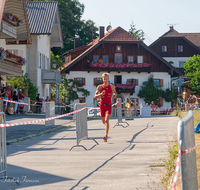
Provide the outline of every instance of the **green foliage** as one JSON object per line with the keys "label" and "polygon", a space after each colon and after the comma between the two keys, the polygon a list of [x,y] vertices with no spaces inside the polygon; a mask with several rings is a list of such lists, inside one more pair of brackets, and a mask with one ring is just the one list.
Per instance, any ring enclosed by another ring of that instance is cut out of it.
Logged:
{"label": "green foliage", "polygon": [[[78,86],[80,85],[78,81],[74,81],[73,79],[62,79],[62,83],[60,85],[60,98],[65,100],[67,99],[66,104],[68,105],[72,102],[70,101],[74,101],[74,100],[79,98],[78,96],[78,92],[82,92],[82,97],[86,97],[90,95],[90,92],[87,90],[83,88],[79,88]],[[52,85],[53,89],[54,94],[56,91],[56,86],[54,85]]]}
{"label": "green foliage", "polygon": [[26,87],[27,89],[28,87],[28,98],[29,96],[31,100],[35,100],[38,90],[39,89],[35,86],[34,85],[28,77],[28,73],[24,74],[23,75],[23,70],[22,72],[22,77],[7,77],[7,85],[8,83],[12,86],[15,87],[15,85],[18,85],[18,89],[22,89],[23,94]]}
{"label": "green foliage", "polygon": [[63,65],[64,61],[64,57],[63,56],[55,55],[54,55],[52,51],[50,52],[51,56],[51,69],[54,69],[52,63],[55,62],[57,63],[57,68],[56,69]]}
{"label": "green foliage", "polygon": [[132,22],[130,25],[129,33],[130,33],[139,39],[139,40],[144,41],[145,40],[143,31],[141,30],[137,30],[133,21]]}
{"label": "green foliage", "polygon": [[[63,40],[64,46],[62,49],[57,47],[52,48],[52,52],[56,55],[61,55],[69,50],[74,48],[74,37],[76,36],[80,38],[80,42],[79,45],[85,45],[90,42],[92,41],[92,22],[91,20],[85,21],[86,20],[81,20],[81,18],[84,12],[84,8],[85,8],[84,4],[79,2],[79,0],[58,0],[59,7],[60,21],[61,21]],[[94,40],[97,36],[97,32],[99,30],[95,27],[93,27],[93,34]],[[48,1],[50,0],[46,0],[44,1]]]}
{"label": "green foliage", "polygon": [[190,78],[190,84],[185,86],[187,87],[186,88],[190,89],[193,93],[193,94],[200,95],[200,55],[194,55],[193,57],[186,61],[186,63],[184,65],[185,71],[185,75]]}
{"label": "green foliage", "polygon": [[176,89],[173,89],[167,88],[165,92],[161,87],[155,87],[154,84],[153,75],[150,75],[147,82],[143,82],[143,87],[142,85],[138,95],[140,98],[144,98],[144,101],[150,105],[152,100],[155,104],[158,104],[159,100],[160,97],[165,99],[166,102],[174,102],[172,101],[176,100],[177,94],[175,90]]}
{"label": "green foliage", "polygon": [[170,88],[167,88],[165,91],[163,98],[165,98],[165,101],[168,102],[172,102],[176,100],[177,98],[177,94],[178,94],[176,90],[173,88],[172,87],[172,91]]}
{"label": "green foliage", "polygon": [[168,160],[164,161],[164,164],[163,162],[166,171],[165,176],[163,176],[162,180],[161,178],[161,183],[163,184],[166,189],[168,189],[169,186],[171,181],[170,180],[173,175],[174,175],[176,164],[176,159],[178,155],[178,144],[176,139],[178,138],[174,137],[173,136],[174,140],[175,141],[171,141],[168,146],[169,158]]}
{"label": "green foliage", "polygon": [[144,101],[149,104],[151,104],[151,101],[157,102],[159,98],[159,97],[163,97],[164,93],[164,91],[159,87],[155,87],[154,84],[153,75],[149,75],[151,76],[149,77],[147,82],[143,82],[143,87],[142,85],[138,95],[140,98],[144,98]]}

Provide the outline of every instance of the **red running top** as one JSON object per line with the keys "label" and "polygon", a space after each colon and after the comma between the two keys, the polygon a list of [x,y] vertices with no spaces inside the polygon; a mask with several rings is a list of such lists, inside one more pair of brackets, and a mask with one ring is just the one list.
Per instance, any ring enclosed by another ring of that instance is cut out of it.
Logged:
{"label": "red running top", "polygon": [[102,88],[100,93],[104,90],[105,90],[105,94],[101,96],[101,100],[100,103],[105,104],[110,104],[111,103],[112,93],[112,89],[110,85],[106,86],[102,85]]}

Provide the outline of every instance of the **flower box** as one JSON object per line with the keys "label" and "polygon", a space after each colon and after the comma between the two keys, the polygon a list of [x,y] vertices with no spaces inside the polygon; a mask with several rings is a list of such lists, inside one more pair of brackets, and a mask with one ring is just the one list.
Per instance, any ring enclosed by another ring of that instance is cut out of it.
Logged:
{"label": "flower box", "polygon": [[15,27],[17,27],[17,23],[9,20],[7,16],[5,14],[2,19],[4,21]]}
{"label": "flower box", "polygon": [[128,84],[118,84],[116,85],[115,86],[116,90],[118,94],[123,93],[130,93],[132,95],[135,91],[135,84],[132,85]]}
{"label": "flower box", "polygon": [[90,63],[88,66],[88,71],[99,71],[97,72],[104,71],[108,71],[106,72],[114,71],[121,72],[119,71],[130,72],[146,72],[150,73],[151,71],[151,64],[145,63],[135,63],[137,64],[131,63],[132,64],[128,63]]}

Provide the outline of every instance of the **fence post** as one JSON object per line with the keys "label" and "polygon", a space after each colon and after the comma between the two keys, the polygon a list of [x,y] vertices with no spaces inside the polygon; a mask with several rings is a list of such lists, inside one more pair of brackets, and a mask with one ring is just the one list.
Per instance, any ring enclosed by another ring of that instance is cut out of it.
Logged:
{"label": "fence post", "polygon": [[32,113],[32,111],[30,111],[30,97],[25,97],[24,99],[24,103],[27,103],[29,105],[24,105],[24,111],[27,113]]}
{"label": "fence post", "polygon": [[[79,145],[79,143],[83,140],[92,140],[96,142],[96,144],[98,144],[96,140],[94,139],[88,138],[88,134],[87,121],[87,110],[86,108],[82,110],[76,113],[75,112],[76,118],[76,136],[77,144],[71,147],[70,151],[75,147],[82,147],[86,150],[87,150],[83,145]],[[76,103],[74,107],[74,111],[77,110],[81,109],[88,106],[86,106],[86,103],[85,103]]]}
{"label": "fence post", "polygon": [[[196,163],[196,152],[195,150],[189,153],[181,155],[180,164],[180,173],[182,190],[187,190],[189,189],[194,190],[198,190],[197,170]],[[193,112],[191,111],[190,110],[188,114],[186,117],[179,121],[178,126],[178,142],[179,150],[183,151],[187,149],[195,146],[194,127],[193,116]]]}
{"label": "fence post", "polygon": [[112,127],[114,128],[116,126],[122,126],[123,128],[125,127],[121,124],[119,123],[125,123],[129,126],[130,125],[126,122],[123,122],[122,119],[122,111],[121,102],[121,98],[118,98],[117,101],[118,102],[117,107],[117,112],[118,122]]}
{"label": "fence post", "polygon": [[[55,102],[45,102],[45,118],[54,117],[55,115]],[[46,121],[45,122],[45,127],[54,127],[55,125],[55,120],[53,119],[54,120]]]}

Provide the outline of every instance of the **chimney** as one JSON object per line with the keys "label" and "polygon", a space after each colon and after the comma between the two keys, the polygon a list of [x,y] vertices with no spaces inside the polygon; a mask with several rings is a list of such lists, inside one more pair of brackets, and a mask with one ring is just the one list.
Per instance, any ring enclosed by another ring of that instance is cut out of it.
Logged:
{"label": "chimney", "polygon": [[100,26],[99,29],[99,40],[104,37],[104,26]]}
{"label": "chimney", "polygon": [[78,37],[74,37],[74,49],[78,48],[79,46],[79,38]]}
{"label": "chimney", "polygon": [[174,29],[173,28],[173,24],[171,27],[170,25],[170,30]]}

